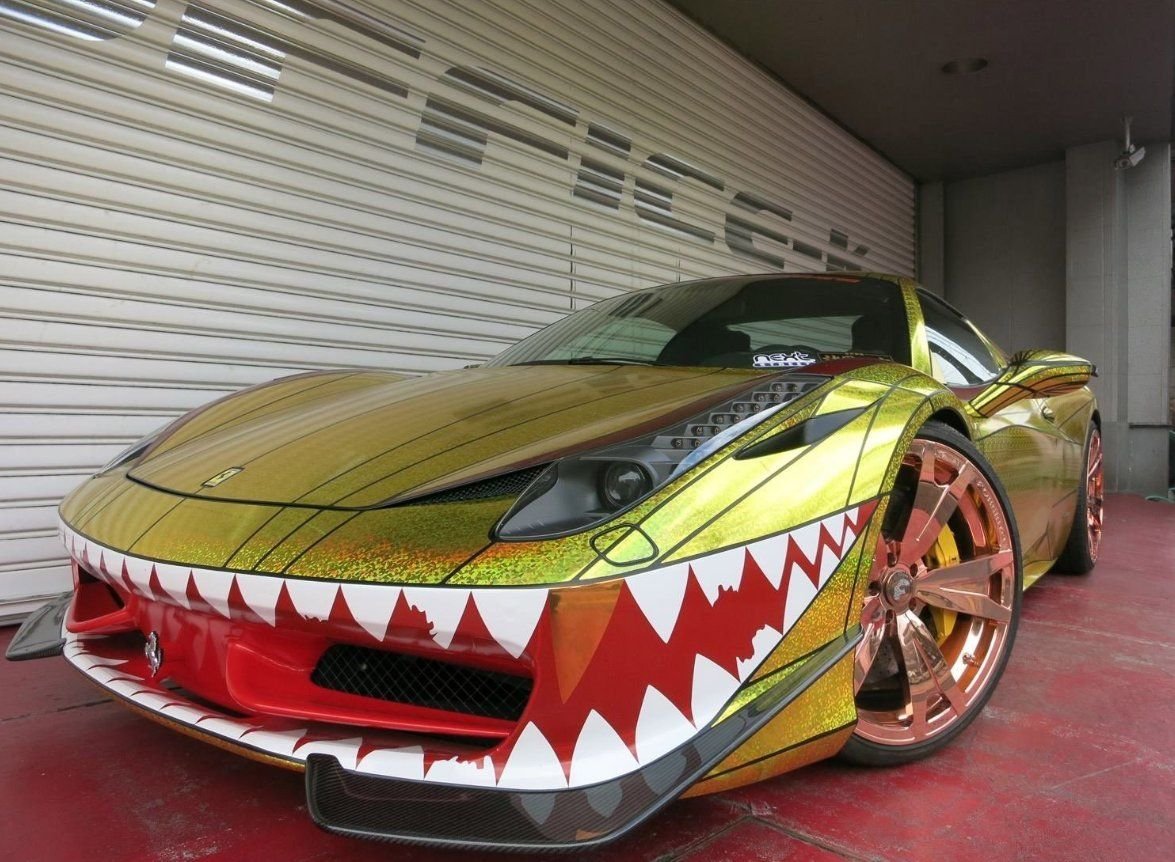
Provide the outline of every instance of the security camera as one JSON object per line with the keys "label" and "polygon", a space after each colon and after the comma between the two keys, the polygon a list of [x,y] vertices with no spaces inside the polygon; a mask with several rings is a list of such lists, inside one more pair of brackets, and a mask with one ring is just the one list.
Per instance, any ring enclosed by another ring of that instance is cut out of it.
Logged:
{"label": "security camera", "polygon": [[1131,141],[1131,129],[1132,117],[1126,116],[1124,120],[1125,132],[1124,149],[1114,161],[1114,169],[1119,170],[1125,170],[1137,166],[1145,156],[1145,147],[1136,147]]}

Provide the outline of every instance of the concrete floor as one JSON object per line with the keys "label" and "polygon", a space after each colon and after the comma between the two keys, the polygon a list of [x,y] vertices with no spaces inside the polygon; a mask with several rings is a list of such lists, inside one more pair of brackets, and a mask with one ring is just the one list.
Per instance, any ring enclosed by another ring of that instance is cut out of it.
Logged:
{"label": "concrete floor", "polygon": [[[912,766],[884,771],[854,769],[831,761],[724,795],[676,803],[638,833],[612,847],[575,858],[629,860],[835,860],[839,859],[968,860],[1056,859],[1111,860],[1171,858],[1175,841],[1175,506],[1122,496],[1110,498],[1102,562],[1090,577],[1048,576],[1026,596],[1020,632],[1010,666],[985,712],[959,741],[937,756]],[[457,860],[482,856],[349,841],[319,832],[306,816],[300,775],[251,762],[162,728],[111,703],[59,660],[0,664],[0,859],[5,860],[330,860]],[[0,632],[0,650],[12,636],[10,629]]]}

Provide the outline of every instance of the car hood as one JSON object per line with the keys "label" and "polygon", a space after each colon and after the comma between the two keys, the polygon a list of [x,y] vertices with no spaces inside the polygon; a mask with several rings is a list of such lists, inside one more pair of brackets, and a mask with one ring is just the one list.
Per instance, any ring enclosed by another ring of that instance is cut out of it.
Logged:
{"label": "car hood", "polygon": [[356,509],[380,507],[652,431],[695,414],[768,376],[750,370],[599,365],[539,365],[467,369],[410,379],[383,372],[341,372],[288,379],[228,397],[179,422],[128,474],[136,481],[181,495],[244,502]]}

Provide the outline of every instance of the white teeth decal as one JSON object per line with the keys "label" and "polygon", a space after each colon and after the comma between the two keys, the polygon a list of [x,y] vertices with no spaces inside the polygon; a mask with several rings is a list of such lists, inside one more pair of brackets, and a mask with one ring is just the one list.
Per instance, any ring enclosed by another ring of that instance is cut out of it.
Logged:
{"label": "white teeth decal", "polygon": [[690,564],[696,579],[710,604],[714,605],[718,598],[722,589],[737,590],[741,584],[746,552],[745,548],[740,546],[692,560]]}
{"label": "white teeth decal", "polygon": [[213,717],[210,713],[205,712],[188,705],[175,703],[170,703],[159,710],[164,714],[190,724],[196,724],[205,719]]}
{"label": "white teeth decal", "polygon": [[302,617],[310,619],[329,620],[338,590],[338,585],[326,582],[290,578],[285,580],[286,589],[297,611]]}
{"label": "white teeth decal", "polygon": [[839,555],[833,547],[825,548],[824,560],[821,566],[821,584],[823,584],[839,564],[847,552],[855,537],[849,518],[841,513],[825,519],[823,523],[828,534],[840,549],[841,553]]}
{"label": "white teeth decal", "polygon": [[626,578],[625,585],[648,621],[663,642],[668,643],[677,621],[682,605],[688,578],[689,564],[681,563]]}
{"label": "white teeth decal", "polygon": [[126,566],[129,578],[136,591],[144,597],[149,599],[155,596],[150,586],[150,578],[154,565],[149,561],[127,556],[126,561]]}
{"label": "white teeth decal", "polygon": [[359,750],[364,739],[357,737],[339,740],[316,740],[299,747],[297,753],[299,757],[307,757],[313,753],[319,753],[328,754],[336,757],[342,767],[348,770],[355,770]]}
{"label": "white teeth decal", "polygon": [[198,721],[198,727],[202,730],[213,732],[220,736],[232,739],[239,740],[246,734],[255,729],[255,726],[239,721],[218,717],[212,717]]}
{"label": "white teeth decal", "polygon": [[773,587],[778,589],[782,580],[789,541],[788,534],[781,534],[752,544],[747,548],[756,564]]}
{"label": "white teeth decal", "polygon": [[[308,729],[270,731],[187,700],[146,678],[141,659],[109,658],[95,653],[105,635],[64,633],[66,659],[107,689],[152,711],[224,739],[297,761],[317,752],[335,756],[345,769],[418,781],[539,791],[591,786],[631,772],[674,751],[709,724],[778,647],[843,560],[859,532],[849,517],[855,513],[840,513],[794,531],[623,578],[624,587],[659,638],[669,644],[680,618],[691,575],[711,606],[727,591],[765,592],[761,582],[742,583],[748,554],[777,592],[770,606],[784,599],[783,617],[759,628],[739,650],[748,658],[720,654],[726,667],[700,653],[694,656],[689,708],[686,714],[659,689],[646,684],[630,747],[607,718],[606,702],[589,711],[572,746],[568,777],[547,731],[528,721],[506,747],[470,759],[454,755],[425,767],[426,754],[421,746],[386,747],[397,737],[331,738],[342,733],[315,725],[312,739]],[[450,648],[472,600],[487,633],[510,655],[519,659],[533,639],[548,604],[548,588],[428,587],[323,581],[201,569],[143,560],[86,541],[63,527],[62,539],[92,565],[98,563],[121,590],[128,581],[135,593],[190,609],[189,585],[224,618],[246,606],[274,627],[283,587],[295,611],[306,619],[328,621],[341,592],[351,617],[379,644],[385,641],[399,598],[427,619],[432,638],[441,648]],[[596,811],[613,810],[615,801],[593,789]],[[784,569],[789,556],[800,563]],[[229,604],[234,582],[239,591]],[[818,566],[812,577],[803,569]],[[140,668],[133,674],[121,665]]]}
{"label": "white teeth decal", "polygon": [[692,685],[691,708],[693,722],[698,729],[709,723],[719,712],[740,686],[740,681],[715,663],[703,656],[696,655]]}
{"label": "white teeth decal", "polygon": [[451,643],[468,601],[470,590],[466,589],[436,588],[420,588],[404,587],[403,593],[407,603],[423,613],[431,625],[433,640],[443,648],[447,649]]}
{"label": "white teeth decal", "polygon": [[649,686],[646,690],[636,726],[636,748],[638,761],[644,765],[662,756],[690,739],[695,733],[695,727],[677,708],[672,702],[653,686]]}
{"label": "white teeth decal", "polygon": [[752,640],[753,654],[749,659],[740,659],[736,661],[740,681],[745,682],[751,674],[767,657],[782,640],[783,634],[770,626],[764,626],[754,636]]}
{"label": "white teeth decal", "polygon": [[357,764],[358,771],[378,775],[416,780],[424,780],[424,753],[420,746],[399,748],[379,749],[369,752]]}
{"label": "white teeth decal", "polygon": [[783,624],[783,631],[787,633],[807,608],[818,591],[806,573],[798,566],[792,567],[788,584]]}
{"label": "white teeth decal", "polygon": [[480,761],[463,761],[456,758],[435,761],[428,770],[426,779],[461,785],[480,786],[494,786],[495,782],[494,766],[491,757],[487,755]]}
{"label": "white teeth decal", "polygon": [[379,642],[384,640],[395,607],[401,592],[400,587],[370,584],[358,584],[346,583],[341,586],[342,592],[351,614],[355,621]]}
{"label": "white teeth decal", "polygon": [[193,574],[199,594],[207,603],[222,615],[227,618],[231,616],[230,612],[229,597],[235,577],[232,573],[218,570],[194,570]]}
{"label": "white teeth decal", "polygon": [[570,772],[570,786],[583,786],[597,783],[632,771],[639,766],[631,751],[610,724],[597,711],[591,710],[586,718],[574,748]]}
{"label": "white teeth decal", "polygon": [[127,698],[132,698],[138,692],[144,689],[145,685],[140,679],[128,680],[123,678],[109,680],[106,684],[106,688]]}
{"label": "white teeth decal", "polygon": [[563,777],[563,769],[553,748],[539,729],[532,723],[528,723],[520,733],[498,780],[498,786],[516,789],[550,789],[553,779],[558,780]]}
{"label": "white teeth decal", "polygon": [[190,610],[190,602],[187,596],[187,586],[191,568],[159,563],[155,566],[155,572],[160,585],[167,594],[176,602],[185,608]]}
{"label": "white teeth decal", "polygon": [[112,551],[106,550],[104,554],[106,569],[106,574],[103,579],[113,583],[120,579],[123,567],[126,561],[126,556]]}
{"label": "white teeth decal", "polygon": [[249,730],[239,738],[241,742],[261,749],[270,752],[289,756],[293,754],[295,746],[306,734],[308,730],[302,729],[281,731],[259,730]]}
{"label": "white teeth decal", "polygon": [[153,692],[142,691],[132,695],[131,699],[136,703],[154,711],[161,711],[164,706],[174,702],[174,698]]}
{"label": "white teeth decal", "polygon": [[271,626],[276,626],[276,605],[283,583],[283,578],[255,575],[239,575],[236,580],[244,601],[253,611]]}
{"label": "white teeth decal", "polygon": [[519,658],[529,643],[547,601],[548,590],[544,589],[484,589],[473,591],[474,600],[479,613],[489,632],[503,649],[515,658]]}
{"label": "white teeth decal", "polygon": [[[821,522],[819,521],[792,531],[789,535],[793,542],[797,545],[805,560],[810,564],[815,563],[820,547]],[[793,579],[798,572],[792,571]]]}

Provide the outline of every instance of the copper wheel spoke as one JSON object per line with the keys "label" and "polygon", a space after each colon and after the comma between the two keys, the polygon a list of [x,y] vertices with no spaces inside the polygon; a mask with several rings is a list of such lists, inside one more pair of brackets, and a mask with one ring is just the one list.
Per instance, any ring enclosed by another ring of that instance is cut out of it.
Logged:
{"label": "copper wheel spoke", "polygon": [[854,694],[860,690],[875,660],[885,638],[886,628],[885,610],[878,596],[873,596],[866,602],[862,616],[862,625],[863,639],[856,652],[854,668]]}
{"label": "copper wheel spoke", "polygon": [[902,561],[909,563],[919,561],[936,542],[941,531],[958,508],[960,499],[978,475],[969,464],[964,466],[954,480],[948,485],[940,485],[934,481],[932,468],[928,479],[926,465],[934,463],[930,457],[924,457],[923,466],[907,528],[901,544]]}
{"label": "copper wheel spoke", "polygon": [[991,577],[1013,564],[1012,551],[1001,551],[962,563],[930,571],[916,579],[914,585],[915,596],[930,605],[1003,623],[1009,622],[1012,610],[988,596]]}
{"label": "copper wheel spoke", "polygon": [[898,640],[900,644],[909,692],[911,721],[917,727],[926,725],[934,699],[939,696],[945,699],[957,713],[961,715],[967,703],[966,695],[961,691],[951,672],[947,662],[933,637],[919,618],[910,610],[897,616],[896,623]]}

